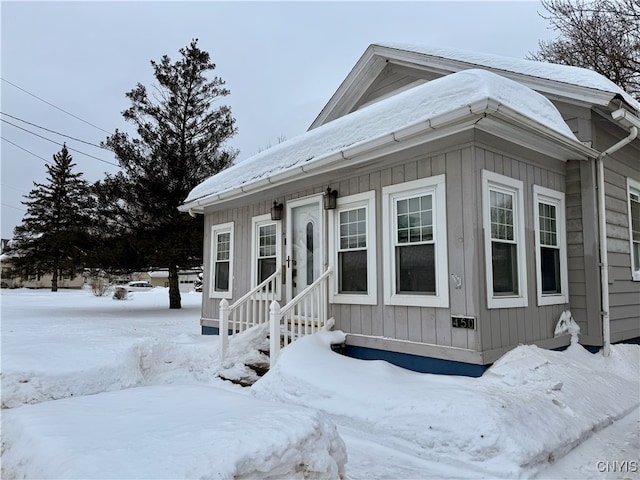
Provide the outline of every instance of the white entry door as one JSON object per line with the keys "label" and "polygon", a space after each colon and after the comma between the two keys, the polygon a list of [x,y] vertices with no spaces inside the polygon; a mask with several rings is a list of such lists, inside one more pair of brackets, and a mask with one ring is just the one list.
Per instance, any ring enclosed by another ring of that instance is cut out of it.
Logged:
{"label": "white entry door", "polygon": [[287,281],[287,287],[288,301],[293,298],[322,274],[323,264],[322,231],[323,233],[321,197],[298,200],[287,203],[287,209]]}

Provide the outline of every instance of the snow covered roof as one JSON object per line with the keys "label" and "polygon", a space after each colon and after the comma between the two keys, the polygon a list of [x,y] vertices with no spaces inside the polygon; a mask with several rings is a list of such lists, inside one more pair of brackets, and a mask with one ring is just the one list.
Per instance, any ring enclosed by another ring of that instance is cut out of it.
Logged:
{"label": "snow covered roof", "polygon": [[496,55],[449,48],[389,42],[382,42],[375,45],[418,53],[433,57],[443,58],[462,62],[473,66],[505,71],[566,84],[607,92],[624,99],[631,107],[640,113],[640,103],[616,84],[602,75],[590,69],[558,64],[513,58]]}
{"label": "snow covered roof", "polygon": [[468,69],[480,68],[494,72],[523,84],[551,98],[557,98],[581,104],[607,106],[614,98],[620,98],[638,115],[640,111],[640,103],[613,82],[594,71],[583,68],[507,57],[496,55],[449,48],[390,42],[383,42],[370,45],[311,125],[310,129],[315,128],[355,109],[361,96],[389,63],[407,66],[418,71],[423,70],[437,76],[446,75]]}
{"label": "snow covered roof", "polygon": [[550,132],[562,142],[575,145],[579,143],[552,103],[542,95],[516,82],[485,70],[470,69],[443,77],[415,87],[330,122],[236,164],[206,180],[192,190],[181,209],[198,208],[262,187],[266,188],[275,183],[283,182],[285,173],[288,181],[314,168],[318,162],[329,161],[334,167],[343,163],[354,153],[347,151],[366,144],[398,142],[402,135],[400,131],[411,130],[412,134],[420,130],[433,130],[457,120],[467,119],[474,115],[484,115],[492,103],[495,113],[499,107],[506,111],[515,112],[529,123]]}

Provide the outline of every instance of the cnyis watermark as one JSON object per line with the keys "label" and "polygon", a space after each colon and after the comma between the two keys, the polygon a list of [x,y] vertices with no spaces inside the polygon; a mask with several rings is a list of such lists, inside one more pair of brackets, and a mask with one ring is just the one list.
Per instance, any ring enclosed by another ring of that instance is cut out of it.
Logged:
{"label": "cnyis watermark", "polygon": [[605,461],[601,460],[596,462],[596,467],[598,471],[602,473],[636,473],[640,471],[639,466],[639,462],[636,460],[617,460],[611,461],[607,460]]}

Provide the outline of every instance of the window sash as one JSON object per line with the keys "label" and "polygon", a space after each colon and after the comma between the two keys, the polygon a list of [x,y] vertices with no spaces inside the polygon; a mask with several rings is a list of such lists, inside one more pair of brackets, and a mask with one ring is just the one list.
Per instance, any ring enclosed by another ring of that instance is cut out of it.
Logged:
{"label": "window sash", "polygon": [[526,279],[526,262],[524,228],[524,183],[520,180],[495,173],[487,170],[482,170],[482,203],[485,248],[485,270],[487,305],[488,309],[523,307],[528,306],[528,299]]}
{"label": "window sash", "polygon": [[377,301],[376,276],[376,246],[375,191],[368,191],[338,198],[336,210],[329,210],[329,250],[334,268],[329,295],[330,303],[345,304],[375,305]]}
{"label": "window sash", "polygon": [[449,308],[449,289],[448,260],[446,236],[446,188],[445,175],[441,174],[383,187],[383,223],[391,226],[383,235],[384,283],[384,300],[386,305],[395,305]]}
{"label": "window sash", "polygon": [[630,251],[631,277],[633,281],[640,281],[640,182],[631,178],[627,178],[627,193],[628,201],[629,231]]}
{"label": "window sash", "polygon": [[534,184],[533,189],[534,204],[532,209],[534,213],[537,297],[538,305],[556,305],[568,303],[568,277],[566,235],[565,196],[563,192],[553,190]]}
{"label": "window sash", "polygon": [[214,225],[212,228],[212,242],[210,284],[209,290],[211,298],[231,298],[232,290],[233,272],[233,223]]}

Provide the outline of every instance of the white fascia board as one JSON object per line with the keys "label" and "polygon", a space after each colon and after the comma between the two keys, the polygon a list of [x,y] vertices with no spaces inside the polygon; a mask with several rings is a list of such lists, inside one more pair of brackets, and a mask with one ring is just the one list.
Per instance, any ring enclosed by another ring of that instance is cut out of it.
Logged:
{"label": "white fascia board", "polygon": [[346,167],[355,165],[468,129],[481,120],[480,128],[491,133],[502,132],[504,136],[525,146],[564,160],[594,158],[598,155],[596,151],[524,116],[492,99],[488,98],[383,135],[367,140],[313,161],[230,190],[200,198],[179,207],[179,211],[188,212],[203,213],[205,207],[239,198],[245,194],[263,191],[277,185],[283,185],[294,179],[299,179],[300,175],[313,175],[331,172]]}
{"label": "white fascia board", "polygon": [[[531,132],[535,140],[531,145],[534,149],[542,139],[554,147],[550,150],[555,150],[560,153],[565,152],[558,158],[585,160],[589,158],[596,158],[600,153],[576,140],[572,139],[561,133],[538,122],[533,120],[517,111],[512,109],[505,105],[501,105],[490,115],[496,118],[500,119],[508,125],[520,126]],[[514,135],[510,138],[513,141],[522,139],[518,135]]]}
{"label": "white fascia board", "polygon": [[455,73],[472,68],[484,69],[515,81],[549,97],[553,96],[557,99],[580,105],[595,105],[607,106],[617,94],[605,91],[557,81],[478,64],[428,55],[417,52],[405,51],[387,47],[378,46],[375,50],[379,55],[383,55],[389,63],[410,67],[416,69],[423,69],[444,75]]}

